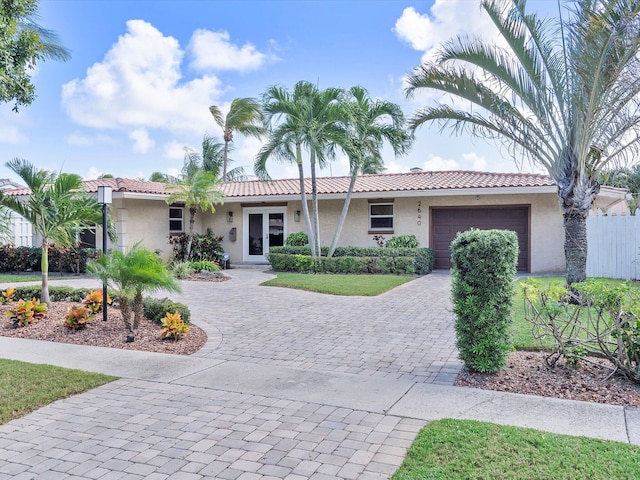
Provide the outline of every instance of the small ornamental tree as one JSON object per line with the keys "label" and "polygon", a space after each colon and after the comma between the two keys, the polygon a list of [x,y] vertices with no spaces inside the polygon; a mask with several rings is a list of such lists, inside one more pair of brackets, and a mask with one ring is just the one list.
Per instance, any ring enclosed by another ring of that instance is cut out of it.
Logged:
{"label": "small ornamental tree", "polygon": [[472,229],[456,236],[451,245],[452,255],[452,297],[456,318],[455,327],[460,357],[468,368],[480,372],[496,372],[505,365],[507,353],[510,347],[508,335],[508,330],[511,319],[512,300],[518,253],[518,240],[515,232],[502,230],[482,230]]}

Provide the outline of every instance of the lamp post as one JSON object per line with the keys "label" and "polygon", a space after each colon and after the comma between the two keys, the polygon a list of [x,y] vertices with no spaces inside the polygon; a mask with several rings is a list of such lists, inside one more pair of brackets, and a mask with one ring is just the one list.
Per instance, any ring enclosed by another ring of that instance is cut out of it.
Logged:
{"label": "lamp post", "polygon": [[[102,231],[103,235],[102,240],[102,251],[106,256],[107,250],[107,229],[108,207],[112,202],[112,187],[108,186],[98,186],[97,195],[97,202],[102,205]],[[107,289],[107,282],[105,278],[103,281],[103,321],[107,321],[107,300],[108,296]]]}

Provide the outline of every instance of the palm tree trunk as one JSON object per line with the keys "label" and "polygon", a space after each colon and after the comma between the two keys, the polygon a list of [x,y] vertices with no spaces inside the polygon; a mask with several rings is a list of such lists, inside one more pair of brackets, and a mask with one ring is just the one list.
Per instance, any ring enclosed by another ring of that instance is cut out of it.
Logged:
{"label": "palm tree trunk", "polygon": [[195,216],[197,212],[197,207],[193,206],[189,208],[190,215],[189,226],[189,231],[187,240],[186,253],[185,261],[189,261],[191,258],[191,251],[193,240],[193,232],[195,221]]}
{"label": "palm tree trunk", "polygon": [[140,321],[143,316],[143,297],[142,292],[137,292],[134,298],[134,314],[133,329],[136,330],[139,326]]}
{"label": "palm tree trunk", "polygon": [[131,310],[130,305],[129,298],[121,294],[119,297],[119,303],[121,314],[126,327],[129,331],[131,328]]}
{"label": "palm tree trunk", "polygon": [[587,242],[586,217],[583,215],[565,211],[564,216],[564,221],[565,241],[564,245],[566,264],[566,278],[569,285],[586,280]]}
{"label": "palm tree trunk", "polygon": [[319,217],[317,193],[316,168],[315,154],[312,150],[311,155],[311,171],[312,193],[312,201],[313,223],[313,231],[315,247],[315,256],[320,257],[321,255],[321,250],[319,226]]}
{"label": "palm tree trunk", "polygon": [[341,214],[329,251],[326,257],[332,257],[337,245],[348,211],[350,203],[352,193],[356,180],[356,175],[352,175],[350,183]]}
{"label": "palm tree trunk", "polygon": [[222,178],[222,182],[226,182],[227,180],[227,176],[228,154],[228,149],[229,143],[230,142],[225,139],[223,154],[223,167]]}
{"label": "palm tree trunk", "polygon": [[300,187],[301,194],[302,210],[305,223],[308,235],[311,251],[312,257],[316,257],[315,248],[315,239],[311,228],[311,224],[306,195],[304,181],[303,163],[299,160],[298,164]]}
{"label": "palm tree trunk", "polygon": [[48,243],[47,238],[43,238],[42,242],[41,263],[41,275],[42,279],[41,288],[41,293],[40,302],[48,304],[46,305],[51,306],[48,284],[48,271],[49,267],[48,256],[48,251],[49,247]]}

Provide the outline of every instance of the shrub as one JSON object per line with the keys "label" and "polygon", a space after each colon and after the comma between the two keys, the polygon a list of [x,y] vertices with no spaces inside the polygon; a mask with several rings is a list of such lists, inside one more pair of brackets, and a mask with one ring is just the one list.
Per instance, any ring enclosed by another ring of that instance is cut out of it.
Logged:
{"label": "shrub", "polygon": [[175,302],[167,298],[158,299],[149,297],[144,297],[143,304],[144,316],[158,324],[161,324],[163,319],[167,313],[178,311],[183,321],[188,324],[190,320],[190,311],[186,305],[178,302]]}
{"label": "shrub", "polygon": [[19,327],[24,327],[45,316],[47,311],[47,305],[34,298],[30,300],[19,300],[15,306],[15,307],[9,310],[4,314],[13,321],[14,326]]}
{"label": "shrub", "polygon": [[215,235],[209,227],[204,234],[194,234],[189,258],[186,258],[186,247],[189,235],[185,233],[169,236],[169,242],[173,250],[173,255],[172,259],[175,261],[195,261],[206,260],[214,262],[220,261],[224,253],[224,249],[221,243],[224,237],[219,235]]}
{"label": "shrub", "polygon": [[288,235],[285,241],[285,246],[308,246],[309,244],[308,235],[304,232],[296,232]]}
{"label": "shrub", "polygon": [[181,261],[179,262],[175,262],[171,267],[171,274],[175,277],[179,279],[183,279],[191,277],[195,273],[195,269],[191,266],[191,262],[185,261]]}
{"label": "shrub", "polygon": [[[71,287],[61,286],[49,286],[51,301],[67,301],[80,303],[94,289],[84,288],[75,289]],[[26,300],[34,297],[38,298],[40,297],[41,287],[40,285],[36,285],[32,286],[24,286],[16,287],[16,298]]]}
{"label": "shrub", "polygon": [[558,282],[552,284],[546,289],[541,289],[539,280],[529,279],[523,286],[525,309],[525,318],[533,323],[533,336],[548,346],[547,339],[551,338],[554,342],[554,348],[546,360],[550,366],[554,366],[562,357],[570,364],[577,366],[579,360],[585,356],[598,356],[606,358],[611,364],[614,372],[619,372],[632,381],[640,384],[640,295],[630,282],[611,283],[602,279],[589,279],[584,282],[572,284],[570,289]]}
{"label": "shrub", "polygon": [[[91,313],[93,315],[97,314],[102,310],[103,304],[103,291],[99,289],[95,289],[88,293],[83,300],[82,303]],[[109,304],[113,303],[111,298],[107,293],[107,303]]]}
{"label": "shrub", "polygon": [[165,316],[161,321],[162,327],[161,338],[166,339],[170,339],[177,342],[181,337],[189,331],[189,327],[182,319],[180,313],[176,311],[174,314],[167,312]]}
{"label": "shrub", "polygon": [[511,319],[512,298],[518,251],[517,235],[512,231],[496,230],[483,231],[472,229],[456,236],[451,245],[452,253],[452,296],[456,318],[455,327],[460,357],[471,370],[482,372],[496,372],[505,365],[509,346],[508,330]]}
{"label": "shrub", "polygon": [[[84,273],[86,270],[86,265],[87,261],[97,258],[99,253],[95,249],[79,248],[67,248],[51,246],[49,252],[49,272],[57,272]],[[40,271],[41,253],[41,247],[17,247],[10,245],[2,245],[0,248],[0,263],[3,271],[11,272],[34,271]]]}
{"label": "shrub", "polygon": [[216,272],[220,270],[220,267],[216,263],[205,260],[200,261],[193,261],[189,262],[189,266],[197,273],[198,272],[206,271],[211,272]]}
{"label": "shrub", "polygon": [[401,236],[394,236],[389,239],[386,243],[385,248],[419,248],[419,243],[415,235],[403,235]]}
{"label": "shrub", "polygon": [[0,304],[4,304],[13,303],[16,291],[14,287],[10,287],[8,288],[2,292],[2,296],[0,298]]}
{"label": "shrub", "polygon": [[435,259],[434,253],[432,249],[428,248],[418,248],[416,252],[414,267],[415,267],[415,273],[419,275],[423,275],[431,273],[433,270]]}
{"label": "shrub", "polygon": [[82,306],[69,307],[67,313],[65,317],[65,321],[64,326],[70,329],[77,330],[84,329],[87,325],[95,316],[95,312],[92,312],[87,306],[81,305]]}

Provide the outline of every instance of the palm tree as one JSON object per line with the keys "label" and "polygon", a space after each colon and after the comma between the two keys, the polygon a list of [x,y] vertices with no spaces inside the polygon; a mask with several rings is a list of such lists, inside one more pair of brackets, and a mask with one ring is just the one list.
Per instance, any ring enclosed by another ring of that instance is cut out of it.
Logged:
{"label": "palm tree", "polygon": [[345,128],[347,133],[342,147],[348,155],[350,166],[350,183],[336,230],[327,256],[331,257],[335,251],[348,211],[353,190],[358,175],[380,173],[384,170],[384,163],[381,156],[380,151],[385,141],[390,145],[396,155],[404,154],[409,148],[412,142],[410,135],[404,128],[405,119],[401,108],[396,104],[390,102],[378,100],[372,101],[366,89],[360,86],[350,88],[351,100],[344,105]]}
{"label": "palm tree", "polygon": [[203,170],[212,172],[218,179],[224,178],[224,172],[226,167],[226,180],[221,181],[245,181],[250,178],[245,172],[243,167],[236,167],[229,170],[229,164],[233,163],[232,159],[228,157],[228,153],[232,151],[232,147],[225,143],[219,142],[216,138],[206,135],[204,136],[202,144],[202,155],[192,149],[185,147],[185,164],[189,163],[192,168],[202,168]]}
{"label": "palm tree", "polygon": [[408,96],[422,89],[434,89],[471,104],[473,109],[462,109],[444,104],[428,107],[414,115],[410,123],[413,130],[428,122],[437,121],[457,132],[467,131],[473,135],[503,141],[511,151],[545,168],[556,183],[564,221],[567,282],[571,284],[586,279],[586,217],[599,190],[598,175],[608,164],[625,161],[638,151],[640,118],[638,114],[640,86],[640,2],[636,0],[585,0],[574,3],[568,20],[543,21],[527,11],[525,0],[483,0],[482,5],[508,45],[505,49],[478,39],[459,37],[443,45],[435,62],[419,66],[408,79]]}
{"label": "palm tree", "polygon": [[64,61],[70,59],[70,52],[60,44],[57,35],[52,31],[44,28],[36,23],[37,11],[37,2],[33,1],[8,2],[3,2],[2,15],[2,21],[3,27],[0,31],[0,43],[2,50],[0,57],[0,102],[16,101],[12,110],[17,112],[20,105],[30,105],[35,97],[35,89],[30,79],[32,70],[39,61],[49,59]]}
{"label": "palm tree", "polygon": [[[31,192],[26,200],[0,193],[0,205],[12,210],[30,222],[34,231],[42,237],[42,251],[41,264],[42,280],[41,301],[50,305],[48,283],[48,249],[51,241],[59,245],[68,246],[76,244],[82,229],[102,224],[102,208],[94,198],[88,196],[82,189],[82,179],[79,175],[62,173],[58,174],[38,169],[26,160],[16,158],[6,163],[7,167],[19,176]],[[110,237],[114,240],[114,232],[110,229]]]}
{"label": "palm tree", "polygon": [[[132,331],[138,328],[140,321],[143,316],[143,293],[149,293],[161,290],[173,292],[181,292],[180,287],[176,280],[162,264],[160,257],[148,249],[140,247],[139,242],[126,254],[115,250],[109,255],[103,255],[95,261],[88,264],[86,268],[89,272],[108,284],[117,291],[119,305],[126,328]],[[133,300],[134,323],[131,322],[131,304]]]}
{"label": "palm tree", "polygon": [[215,213],[215,205],[222,204],[224,199],[224,195],[219,188],[219,180],[214,172],[203,170],[201,166],[193,161],[186,160],[183,169],[183,173],[176,184],[168,184],[167,191],[172,192],[166,200],[167,204],[182,203],[189,209],[189,229],[186,250],[186,259],[190,258],[191,247],[193,240],[193,232],[196,214],[199,208],[202,212],[210,211]]}
{"label": "palm tree", "polygon": [[260,104],[257,100],[250,98],[236,98],[231,103],[229,111],[226,115],[223,115],[219,107],[214,105],[208,108],[210,112],[213,116],[215,121],[223,130],[224,145],[223,156],[222,181],[226,182],[228,178],[227,166],[228,162],[228,153],[230,149],[230,144],[233,140],[234,133],[236,132],[258,138],[262,136],[265,132],[263,125],[264,118]]}
{"label": "palm tree", "polygon": [[[260,178],[269,179],[265,164],[269,158],[297,164],[298,168],[302,203],[302,208],[313,256],[320,256],[319,218],[317,197],[316,166],[324,168],[328,160],[334,158],[336,146],[343,141],[345,133],[340,121],[342,117],[341,104],[344,92],[340,89],[332,88],[321,90],[309,82],[301,81],[294,86],[293,93],[280,86],[270,87],[264,95],[264,103],[263,108],[272,127],[269,140],[259,153],[254,165],[255,174]],[[303,149],[308,152],[310,161],[313,217],[312,225],[308,209],[304,182]],[[281,119],[281,124],[272,125]]]}

